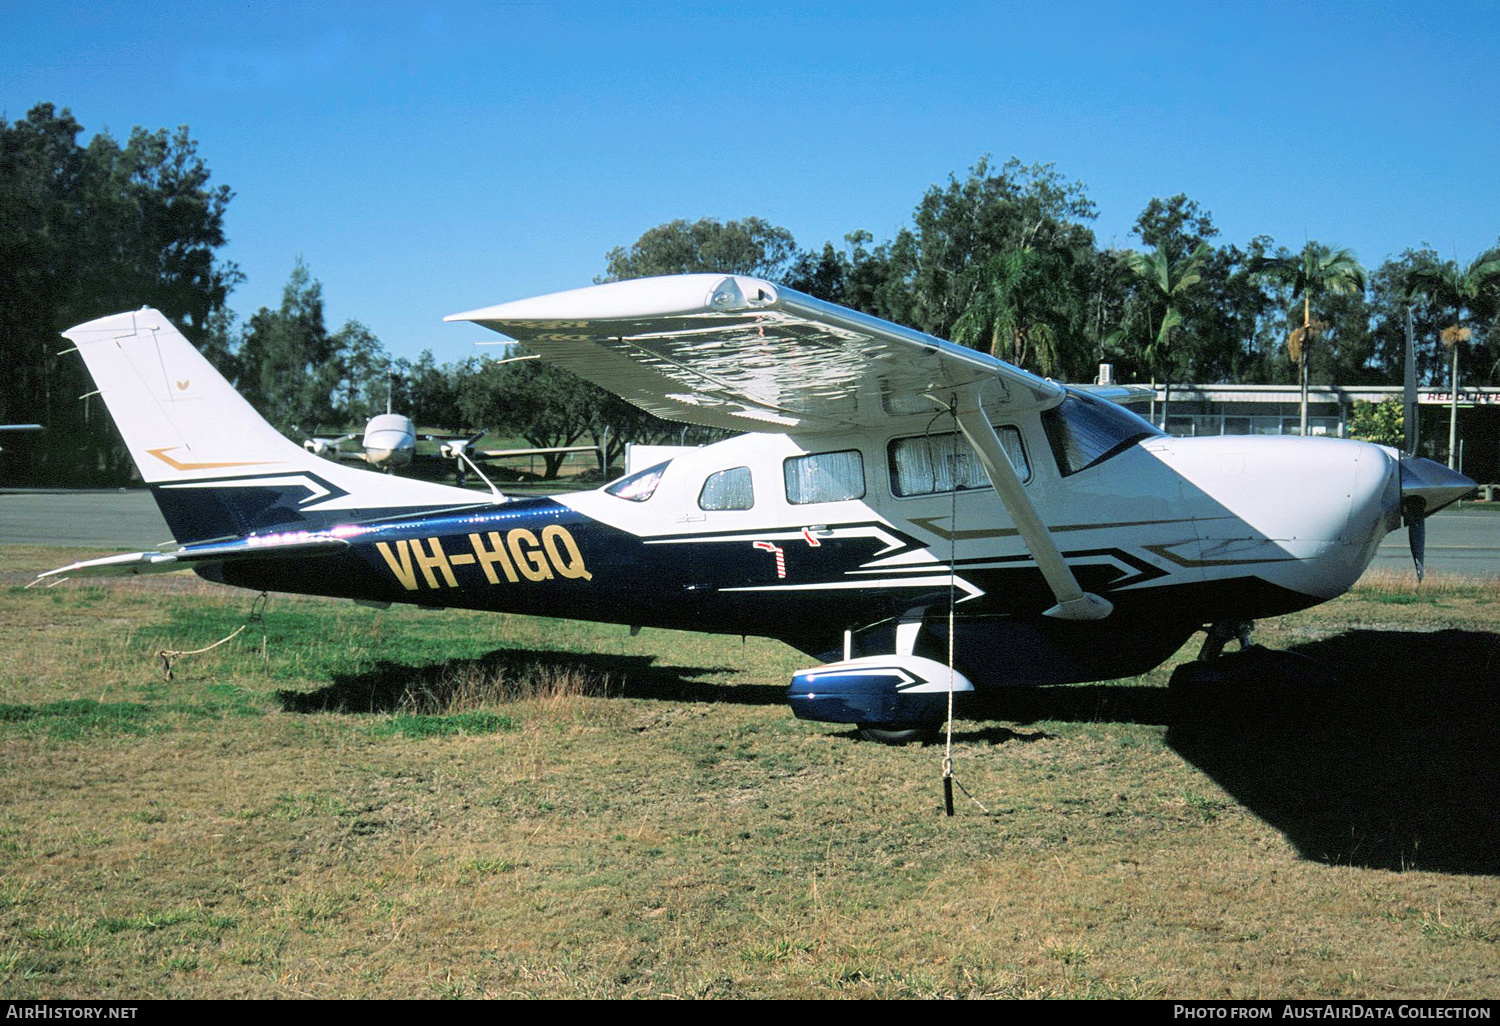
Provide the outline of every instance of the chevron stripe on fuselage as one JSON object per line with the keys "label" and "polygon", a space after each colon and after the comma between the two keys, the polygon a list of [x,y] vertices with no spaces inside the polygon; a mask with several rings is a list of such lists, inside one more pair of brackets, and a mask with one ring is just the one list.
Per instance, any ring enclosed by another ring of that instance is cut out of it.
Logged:
{"label": "chevron stripe on fuselage", "polygon": [[[834,650],[850,625],[878,625],[933,605],[945,609],[950,595],[950,566],[931,558],[886,569],[893,551],[919,553],[925,543],[887,523],[826,524],[813,545],[798,532],[759,532],[641,537],[596,520],[549,497],[351,525],[342,532],[349,548],[316,560],[270,557],[202,567],[198,572],[215,581],[255,589],[590,620],[632,625],[772,636],[814,654]],[[1241,587],[1207,586],[1196,577],[1174,585],[1168,573],[1121,548],[1067,551],[1083,585],[1109,594],[1117,612],[1107,622],[1083,628],[1039,616],[1053,599],[1040,573],[1025,553],[962,562],[952,580],[969,662],[984,662],[986,652],[1011,647],[996,632],[1005,621],[1026,622],[1032,648],[1064,646],[1082,629],[1082,668],[1048,671],[1045,659],[1020,660],[1031,682],[1103,678],[1144,671],[1172,653],[1226,596],[1295,610],[1317,600],[1247,576]],[[768,540],[783,552],[780,562],[755,542]],[[1130,589],[1148,579],[1153,587]]]}

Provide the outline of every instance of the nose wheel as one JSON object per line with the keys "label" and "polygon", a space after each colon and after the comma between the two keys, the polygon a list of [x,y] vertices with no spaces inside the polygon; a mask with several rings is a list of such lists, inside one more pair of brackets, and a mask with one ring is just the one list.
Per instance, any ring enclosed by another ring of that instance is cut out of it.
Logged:
{"label": "nose wheel", "polygon": [[[1254,621],[1225,621],[1211,624],[1197,660],[1178,665],[1168,684],[1184,699],[1214,696],[1212,704],[1221,714],[1225,703],[1271,710],[1275,708],[1280,696],[1294,694],[1308,688],[1331,687],[1338,685],[1338,675],[1319,661],[1302,653],[1270,649],[1249,641]],[[1239,642],[1238,650],[1225,653],[1224,648],[1231,639]],[[1197,704],[1189,701],[1189,709]]]}
{"label": "nose wheel", "polygon": [[1256,646],[1250,641],[1250,635],[1254,628],[1254,621],[1244,620],[1214,622],[1208,627],[1206,637],[1196,661],[1201,663],[1211,661],[1220,657],[1226,644],[1232,640],[1238,641],[1238,650],[1242,652]]}

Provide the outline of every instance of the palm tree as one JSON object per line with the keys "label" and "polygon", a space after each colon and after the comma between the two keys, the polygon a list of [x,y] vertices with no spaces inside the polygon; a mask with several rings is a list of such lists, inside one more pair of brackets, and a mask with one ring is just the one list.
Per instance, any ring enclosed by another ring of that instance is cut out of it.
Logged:
{"label": "palm tree", "polygon": [[984,269],[982,285],[952,328],[953,341],[980,350],[1020,366],[1032,364],[1042,376],[1052,376],[1063,362],[1063,344],[1072,322],[1070,307],[1074,299],[1067,280],[1070,261],[1068,254],[1025,247],[1006,251],[991,259]]}
{"label": "palm tree", "polygon": [[1350,249],[1326,246],[1310,240],[1300,254],[1261,259],[1252,264],[1251,271],[1275,277],[1291,286],[1293,295],[1302,297],[1303,321],[1301,328],[1289,333],[1289,349],[1291,356],[1299,365],[1300,401],[1300,433],[1306,437],[1308,430],[1308,374],[1310,350],[1327,325],[1312,320],[1310,312],[1313,295],[1363,292],[1366,286],[1366,273]]}
{"label": "palm tree", "polygon": [[1453,311],[1455,321],[1441,332],[1441,341],[1450,350],[1450,422],[1448,467],[1455,468],[1459,343],[1470,340],[1474,333],[1471,325],[1480,306],[1487,299],[1492,300],[1500,290],[1500,249],[1493,249],[1479,255],[1465,270],[1454,261],[1416,267],[1407,275],[1406,284],[1409,293],[1413,298],[1421,296],[1438,305]]}
{"label": "palm tree", "polygon": [[1199,242],[1190,253],[1173,260],[1168,250],[1159,243],[1151,253],[1144,254],[1132,251],[1125,254],[1126,267],[1151,294],[1152,302],[1161,301],[1166,306],[1155,339],[1146,345],[1144,354],[1154,380],[1160,367],[1165,367],[1165,391],[1160,426],[1166,430],[1168,404],[1170,400],[1171,369],[1169,357],[1173,330],[1181,326],[1183,317],[1178,305],[1186,293],[1201,280],[1203,266],[1212,251],[1206,242]]}

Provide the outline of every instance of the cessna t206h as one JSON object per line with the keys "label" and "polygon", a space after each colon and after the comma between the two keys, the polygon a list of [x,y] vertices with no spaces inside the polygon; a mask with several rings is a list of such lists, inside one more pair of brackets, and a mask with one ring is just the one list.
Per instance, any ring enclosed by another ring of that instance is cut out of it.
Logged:
{"label": "cessna t206h", "polygon": [[156,310],[105,316],[69,330],[176,540],[176,547],[78,562],[43,577],[146,573],[191,568],[206,579],[251,589],[489,610],[777,638],[824,662],[793,676],[788,699],[798,717],[855,724],[887,739],[940,723],[952,689],[968,702],[1001,685],[1094,681],[1134,675],[1155,667],[1206,626],[1210,656],[1253,621],[1335,598],[1359,578],[1384,535],[1407,520],[1420,563],[1421,519],[1466,494],[1474,483],[1436,464],[1358,441],[1280,437],[1170,438],[1099,391],[1066,387],[970,349],[745,276],[700,274],[611,283],[454,314],[520,341],[531,351],[665,419],[743,432],[586,492],[520,500],[370,473],[321,460],[275,432]]}

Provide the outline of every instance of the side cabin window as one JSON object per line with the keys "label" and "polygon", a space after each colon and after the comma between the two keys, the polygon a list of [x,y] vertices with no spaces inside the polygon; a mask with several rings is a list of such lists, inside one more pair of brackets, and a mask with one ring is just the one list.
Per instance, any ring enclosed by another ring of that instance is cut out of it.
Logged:
{"label": "side cabin window", "polygon": [[862,455],[857,449],[813,454],[789,458],[784,463],[784,475],[787,501],[792,504],[806,504],[850,500],[864,497],[866,490]]}
{"label": "side cabin window", "polygon": [[1061,404],[1042,413],[1043,426],[1061,475],[1068,476],[1098,464],[1128,449],[1144,438],[1162,436],[1162,432],[1145,419],[1117,404],[1085,393],[1070,391]]}
{"label": "side cabin window", "polygon": [[645,502],[652,497],[670,461],[666,461],[627,476],[605,487],[604,492],[629,501],[636,502]]}
{"label": "side cabin window", "polygon": [[[919,496],[990,487],[990,482],[977,455],[961,433],[954,432],[895,439],[888,444],[888,456],[892,493],[899,497]],[[1031,469],[1018,429],[1012,426],[997,426],[996,433],[1021,482],[1030,481]]]}
{"label": "side cabin window", "polygon": [[706,511],[749,510],[754,506],[754,499],[751,473],[748,467],[739,467],[716,472],[707,478],[698,498],[699,508]]}

